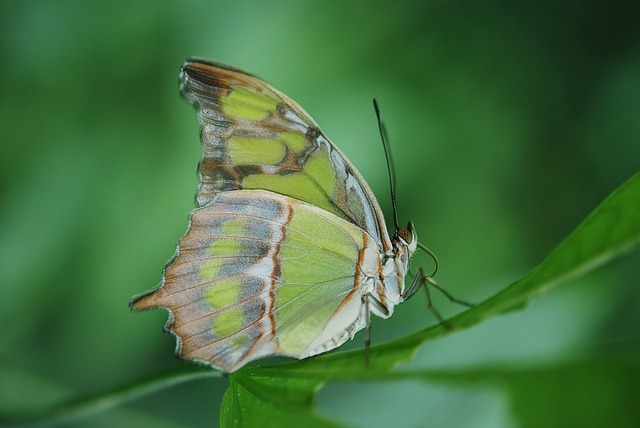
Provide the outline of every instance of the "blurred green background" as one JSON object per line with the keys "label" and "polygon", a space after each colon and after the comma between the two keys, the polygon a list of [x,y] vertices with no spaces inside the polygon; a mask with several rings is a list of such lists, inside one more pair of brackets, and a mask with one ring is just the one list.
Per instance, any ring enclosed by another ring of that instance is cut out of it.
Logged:
{"label": "blurred green background", "polygon": [[[173,358],[174,339],[161,331],[165,312],[130,313],[129,297],[155,286],[186,225],[197,184],[196,167],[201,151],[195,111],[178,96],[177,75],[181,63],[192,54],[249,69],[302,104],[367,178],[389,218],[387,174],[370,98],[378,97],[390,138],[398,176],[398,201],[401,223],[413,219],[421,240],[437,253],[442,267],[437,279],[459,298],[479,302],[532,268],[610,192],[638,169],[640,156],[640,2],[623,1],[423,1],[391,2],[369,1],[177,2],[115,0],[110,2],[46,1],[1,2],[0,9],[0,326],[0,412],[26,410],[73,397],[80,397],[185,363]],[[552,290],[523,311],[493,319],[477,327],[425,345],[409,368],[524,367],[531,371],[594,356],[640,355],[639,256],[636,252],[581,280]],[[318,396],[320,413],[353,426],[504,427],[532,425],[536,414],[557,412],[559,420],[574,420],[570,410],[540,405],[540,393],[571,391],[560,369],[544,390],[539,382],[524,382],[519,396],[499,382],[452,385],[411,382],[328,385]],[[73,425],[103,427],[118,425],[168,427],[216,425],[226,379],[209,379],[175,387]],[[373,324],[373,342],[396,338],[434,323],[421,295],[399,307],[391,320]],[[597,395],[615,391],[622,400],[636,394],[625,377],[596,373],[570,382]],[[610,407],[576,407],[585,419],[610,421],[631,409],[613,402]],[[437,297],[438,309],[449,315],[463,309]],[[638,422],[639,414],[624,414],[624,422]],[[420,255],[413,264],[429,266],[429,259]],[[362,334],[350,346],[363,346]]]}

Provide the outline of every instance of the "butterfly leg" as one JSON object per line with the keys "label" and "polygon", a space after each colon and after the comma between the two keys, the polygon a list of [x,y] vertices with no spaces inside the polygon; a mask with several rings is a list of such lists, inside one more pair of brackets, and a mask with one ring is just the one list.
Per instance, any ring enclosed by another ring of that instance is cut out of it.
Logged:
{"label": "butterfly leg", "polygon": [[389,315],[389,311],[372,293],[367,293],[362,296],[362,300],[364,304],[365,328],[365,367],[367,370],[370,366],[370,356],[371,334],[371,310],[372,306],[375,307],[377,314]]}
{"label": "butterfly leg", "polygon": [[363,296],[365,307],[365,369],[369,370],[370,364],[370,354],[371,332],[371,328],[370,305],[370,299],[368,294]]}
{"label": "butterfly leg", "polygon": [[429,288],[427,284],[429,284],[428,277],[423,272],[422,268],[419,268],[414,282],[417,278],[420,288],[423,284],[426,295],[427,301],[427,307],[438,320],[439,323],[442,324],[445,329],[450,329],[450,325],[446,322],[439,312],[434,306],[431,298]]}
{"label": "butterfly leg", "polygon": [[433,287],[440,291],[444,295],[453,303],[455,303],[470,307],[474,306],[473,304],[457,299],[454,297],[440,285],[430,276],[425,275],[422,268],[419,268],[413,280],[407,288],[404,295],[405,300],[414,295],[420,287],[424,285],[424,289],[426,294],[428,309],[432,312],[439,322],[445,328],[449,330],[451,326],[448,324],[437,310],[433,304],[430,293],[429,286]]}
{"label": "butterfly leg", "polygon": [[458,299],[453,296],[443,287],[439,284],[430,276],[425,276],[425,281],[437,289],[446,297],[453,303],[459,304],[470,308],[474,306],[474,304]]}

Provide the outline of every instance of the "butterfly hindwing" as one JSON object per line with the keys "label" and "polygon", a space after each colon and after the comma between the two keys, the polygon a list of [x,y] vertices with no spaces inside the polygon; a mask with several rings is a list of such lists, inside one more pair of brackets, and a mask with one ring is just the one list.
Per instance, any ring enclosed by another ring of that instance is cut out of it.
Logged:
{"label": "butterfly hindwing", "polygon": [[310,116],[295,102],[257,78],[235,69],[203,61],[191,61],[184,64],[181,70],[181,92],[198,108],[203,145],[203,158],[199,166],[200,186],[196,197],[198,206],[203,206],[221,192],[242,189],[265,189],[312,204],[355,224],[369,233],[383,250],[388,252],[391,246],[380,207],[362,176],[334,144],[330,142]]}
{"label": "butterfly hindwing", "polygon": [[171,313],[169,326],[178,339],[178,351],[181,357],[205,362],[229,372],[252,360],[268,355],[282,355],[302,358],[337,346],[364,326],[361,297],[365,274],[376,275],[380,265],[379,253],[373,238],[364,230],[323,209],[265,190],[239,190],[219,193],[208,203],[192,212],[189,230],[179,243],[177,254],[165,270],[161,288],[134,300],[134,308],[142,310],[154,307],[166,307]]}

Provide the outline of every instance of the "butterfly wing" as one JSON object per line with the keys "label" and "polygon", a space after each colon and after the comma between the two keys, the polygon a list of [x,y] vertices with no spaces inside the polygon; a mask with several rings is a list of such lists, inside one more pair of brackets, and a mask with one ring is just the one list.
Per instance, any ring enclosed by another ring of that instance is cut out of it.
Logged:
{"label": "butterfly wing", "polygon": [[199,166],[200,186],[196,197],[198,206],[203,206],[221,192],[242,189],[263,189],[286,195],[322,208],[358,226],[368,232],[386,253],[392,248],[382,212],[372,192],[358,171],[337,147],[327,138],[309,115],[294,101],[257,78],[239,70],[217,63],[193,60],[184,64],[181,70],[181,92],[198,108],[204,156]]}
{"label": "butterfly wing", "polygon": [[324,210],[289,197],[262,190],[241,190],[218,193],[207,205],[192,211],[190,228],[179,244],[176,255],[166,268],[160,288],[134,300],[133,305],[137,311],[161,306],[171,313],[167,327],[178,337],[178,354],[185,359],[201,361],[231,373],[248,362],[267,355],[280,355],[300,358],[326,351],[338,346],[364,326],[362,297],[367,279],[379,272],[380,262],[378,247],[367,232],[347,221]]}

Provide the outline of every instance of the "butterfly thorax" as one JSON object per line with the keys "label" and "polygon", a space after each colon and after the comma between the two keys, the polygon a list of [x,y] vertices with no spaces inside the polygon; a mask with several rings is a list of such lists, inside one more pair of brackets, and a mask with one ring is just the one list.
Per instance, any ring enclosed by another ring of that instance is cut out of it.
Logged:
{"label": "butterfly thorax", "polygon": [[384,308],[371,307],[371,311],[375,314],[383,318],[388,318],[393,312],[393,307],[404,301],[405,284],[404,280],[409,268],[409,262],[418,245],[418,238],[412,224],[410,223],[406,228],[399,228],[391,239],[392,251],[387,254],[382,255],[381,283],[377,295],[384,307]]}

